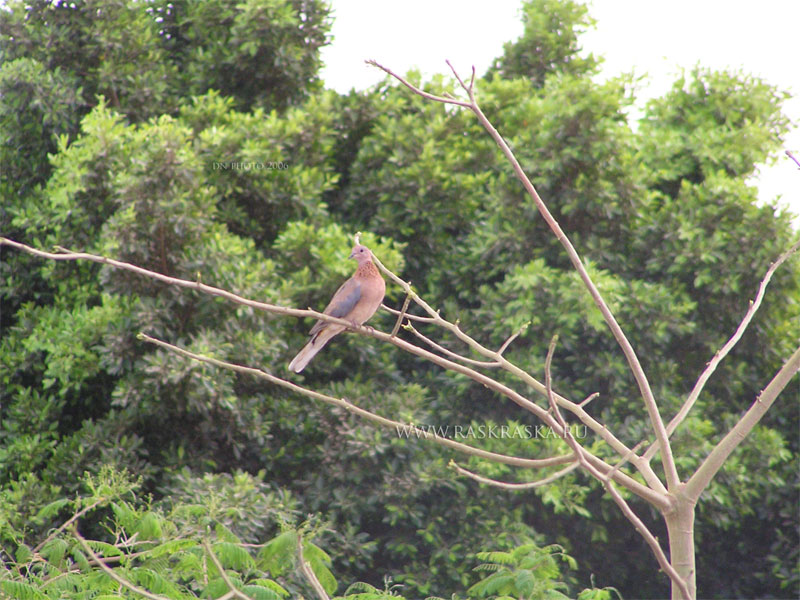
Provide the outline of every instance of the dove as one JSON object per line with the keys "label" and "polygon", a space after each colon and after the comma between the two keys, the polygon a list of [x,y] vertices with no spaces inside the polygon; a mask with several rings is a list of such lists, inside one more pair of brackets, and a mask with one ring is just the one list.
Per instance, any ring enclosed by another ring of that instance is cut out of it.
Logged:
{"label": "dove", "polygon": [[[380,306],[385,294],[385,282],[373,261],[371,251],[365,246],[359,244],[353,248],[349,258],[357,261],[358,265],[354,274],[340,286],[322,313],[349,321],[356,325],[361,325],[371,318]],[[317,321],[310,331],[311,339],[289,363],[288,369],[299,374],[320,350],[334,337],[346,329],[345,325],[336,324],[325,321]]]}

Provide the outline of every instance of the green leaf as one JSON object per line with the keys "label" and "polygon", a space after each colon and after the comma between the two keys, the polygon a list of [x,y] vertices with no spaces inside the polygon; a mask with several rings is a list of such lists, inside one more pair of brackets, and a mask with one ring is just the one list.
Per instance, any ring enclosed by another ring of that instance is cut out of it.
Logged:
{"label": "green leaf", "polygon": [[68,498],[61,498],[49,503],[39,510],[34,518],[34,521],[41,522],[45,519],[55,516],[60,512],[63,507],[71,504],[72,500]]}
{"label": "green leaf", "polygon": [[13,581],[9,581],[0,581],[0,589],[5,593],[6,597],[15,599],[16,600],[48,600],[46,596],[33,586],[23,582]]}
{"label": "green leaf", "polygon": [[212,548],[213,552],[219,559],[223,567],[238,570],[242,570],[255,567],[255,562],[247,550],[240,545],[228,542],[216,542]]}
{"label": "green leaf", "polygon": [[274,576],[278,576],[282,575],[294,567],[297,549],[298,537],[296,531],[290,530],[279,535],[264,546],[259,553],[259,558],[262,559],[265,569]]}

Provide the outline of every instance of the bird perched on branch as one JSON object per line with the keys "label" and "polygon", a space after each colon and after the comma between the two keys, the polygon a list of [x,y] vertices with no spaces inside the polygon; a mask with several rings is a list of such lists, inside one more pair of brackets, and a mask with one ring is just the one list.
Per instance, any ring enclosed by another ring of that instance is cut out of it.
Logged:
{"label": "bird perched on branch", "polygon": [[[372,252],[365,246],[358,244],[353,248],[349,258],[354,259],[359,263],[353,276],[338,289],[322,313],[349,321],[356,325],[360,325],[367,321],[376,312],[384,297],[385,291],[385,282],[378,269],[372,260]],[[310,331],[311,339],[294,358],[288,366],[289,370],[300,373],[317,353],[335,336],[345,330],[347,326],[318,320]]]}

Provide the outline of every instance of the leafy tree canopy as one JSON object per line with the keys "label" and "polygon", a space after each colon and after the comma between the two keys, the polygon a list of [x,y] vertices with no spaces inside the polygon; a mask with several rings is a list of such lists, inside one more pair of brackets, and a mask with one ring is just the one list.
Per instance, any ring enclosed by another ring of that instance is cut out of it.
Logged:
{"label": "leafy tree canopy", "polygon": [[[432,305],[491,346],[522,330],[506,355],[522,368],[541,376],[549,338],[561,336],[552,371],[557,388],[578,399],[599,391],[591,409],[626,442],[642,439],[645,417],[624,359],[566,259],[493,143],[465,111],[442,109],[388,83],[343,96],[322,88],[319,49],[329,40],[330,10],[323,2],[290,0],[138,1],[9,2],[0,14],[0,229],[4,235],[47,250],[56,245],[102,254],[176,277],[202,281],[256,300],[320,309],[352,268],[346,260],[355,230],[388,267],[412,282]],[[642,542],[597,486],[576,476],[530,492],[501,492],[461,478],[447,467],[451,453],[367,424],[340,408],[318,405],[252,378],[190,361],[136,341],[140,330],[199,352],[281,374],[309,326],[92,263],[43,261],[3,247],[0,265],[0,549],[0,590],[21,597],[83,597],[89,589],[114,596],[120,584],[89,564],[90,555],[70,527],[53,531],[79,512],[79,533],[128,580],[163,596],[222,595],[228,589],[219,567],[202,586],[202,565],[216,558],[251,598],[312,594],[293,557],[300,542],[326,590],[366,598],[410,597],[542,597],[543,589],[575,597],[583,588],[615,586],[627,597],[663,597],[665,585],[648,553],[628,553]],[[593,23],[585,6],[569,0],[532,0],[523,5],[524,32],[476,83],[482,104],[587,262],[593,277],[638,350],[665,415],[674,414],[702,368],[737,326],[767,267],[796,237],[787,215],[759,202],[746,177],[778,147],[789,123],[780,111],[784,93],[749,75],[696,68],[684,74],[664,97],[651,102],[636,130],[624,110],[634,100],[630,77],[593,82],[598,59],[580,52],[579,34]],[[698,513],[698,588],[709,597],[793,596],[797,588],[797,403],[779,401],[711,486]],[[309,386],[403,421],[484,431],[487,425],[532,426],[535,422],[482,387],[371,340],[348,335],[333,343],[301,377]],[[796,343],[800,277],[796,259],[775,274],[762,307],[742,342],[719,369],[675,440],[689,470],[751,402]],[[495,439],[475,434],[469,444],[534,457],[552,455],[560,446],[553,438]],[[536,473],[470,459],[466,466],[489,477],[526,482]],[[434,92],[457,92],[450,78],[436,77],[423,85]],[[370,324],[390,331],[396,317],[380,311]],[[389,285],[386,303],[401,305],[400,290]],[[120,550],[125,535],[151,544]]]}

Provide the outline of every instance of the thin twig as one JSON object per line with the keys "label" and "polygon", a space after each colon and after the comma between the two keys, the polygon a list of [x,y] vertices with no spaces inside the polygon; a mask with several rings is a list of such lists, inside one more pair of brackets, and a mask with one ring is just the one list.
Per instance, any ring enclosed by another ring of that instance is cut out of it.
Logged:
{"label": "thin twig", "polygon": [[90,547],[84,538],[78,533],[77,528],[73,525],[70,530],[84,550],[95,563],[98,566],[112,579],[119,584],[135,593],[151,600],[171,600],[167,597],[152,593],[145,589],[137,586],[129,581],[120,576],[112,569],[105,564],[100,558]]}
{"label": "thin twig", "polygon": [[473,97],[475,74],[475,68],[476,67],[472,66],[472,74],[469,86],[465,85],[463,81],[450,61],[446,59],[446,63],[461,86],[468,95],[470,99],[470,109],[474,101],[474,95]]}
{"label": "thin twig", "polygon": [[796,163],[799,169],[800,167],[800,160],[797,159],[791,151],[787,150],[786,149],[785,153],[787,156]]}
{"label": "thin twig", "polygon": [[304,559],[302,547],[303,545],[303,537],[298,534],[298,557],[300,569],[304,576],[309,582],[320,600],[330,600],[328,595],[308,562]]}
{"label": "thin twig", "polygon": [[489,368],[495,368],[501,365],[496,361],[481,361],[465,357],[447,349],[429,338],[420,332],[410,324],[406,324],[405,328],[427,344],[435,349],[456,360],[475,366]]}
{"label": "thin twig", "polygon": [[76,513],[59,527],[53,531],[32,550],[32,553],[35,554],[47,543],[53,539],[59,534],[88,512],[96,507],[100,504],[108,500],[104,497],[100,497],[95,502],[79,511]]}
{"label": "thin twig", "polygon": [[427,99],[446,104],[451,104],[469,108],[472,106],[469,102],[459,101],[451,96],[449,97],[439,96],[425,92],[412,84],[391,70],[385,67],[374,60],[366,60],[365,62],[370,65],[377,67],[396,79],[404,85],[419,95]]}
{"label": "thin twig", "polygon": [[508,490],[528,490],[543,486],[552,483],[574,470],[580,466],[580,462],[576,460],[564,468],[549,476],[533,482],[515,483],[503,482],[482,476],[466,469],[458,465],[455,461],[451,460],[449,465],[459,473],[481,483]]}
{"label": "thin twig", "polygon": [[581,408],[583,408],[596,398],[599,397],[600,393],[598,392],[594,392],[581,402],[577,405]]}
{"label": "thin twig", "polygon": [[233,598],[234,597],[240,598],[240,600],[251,600],[253,599],[242,592],[236,587],[228,576],[223,566],[213,551],[208,541],[204,537],[202,544],[206,552],[211,559],[231,593]]}
{"label": "thin twig", "polygon": [[398,332],[401,325],[406,315],[406,314],[411,298],[408,294],[405,297],[404,302],[402,308],[390,335],[394,338]]}
{"label": "thin twig", "polygon": [[[429,317],[427,317],[406,313],[405,318],[415,321],[425,323],[435,323],[436,319]],[[381,304],[381,307],[388,312],[393,314],[398,315],[402,314],[401,311],[388,306],[385,304]],[[408,294],[406,297],[409,298]]]}
{"label": "thin twig", "polygon": [[520,335],[525,331],[530,324],[530,320],[524,324],[515,332],[510,336],[504,342],[497,351],[497,355],[502,355],[512,342]]}

